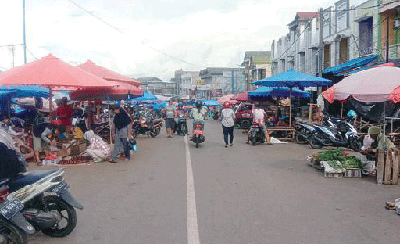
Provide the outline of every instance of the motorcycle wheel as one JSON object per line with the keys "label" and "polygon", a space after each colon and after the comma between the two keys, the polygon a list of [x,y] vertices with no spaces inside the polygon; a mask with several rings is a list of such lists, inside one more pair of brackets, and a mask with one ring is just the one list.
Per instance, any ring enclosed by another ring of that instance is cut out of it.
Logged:
{"label": "motorcycle wheel", "polygon": [[26,244],[27,242],[27,236],[25,232],[23,230],[11,223],[2,218],[0,218],[0,243],[15,244]]}
{"label": "motorcycle wheel", "polygon": [[[64,237],[68,235],[73,231],[76,226],[77,222],[77,217],[75,209],[58,196],[50,195],[43,197],[42,201],[46,204],[47,210],[52,211],[52,210],[56,211],[60,214],[62,218],[59,223],[56,224],[53,228],[40,230],[45,234],[52,237]],[[59,224],[66,224],[62,226]],[[43,210],[45,209],[40,209]]]}
{"label": "motorcycle wheel", "polygon": [[187,133],[187,126],[185,124],[181,124],[181,126],[180,130],[182,135],[186,135]]}
{"label": "motorcycle wheel", "polygon": [[252,137],[251,140],[253,146],[257,145],[256,144],[256,138],[254,137]]}
{"label": "motorcycle wheel", "polygon": [[249,129],[251,125],[251,122],[248,120],[242,120],[241,124],[240,122],[240,127],[243,129]]}
{"label": "motorcycle wheel", "polygon": [[196,141],[196,145],[195,145],[197,149],[199,147],[199,143],[200,142]]}
{"label": "motorcycle wheel", "polygon": [[312,135],[309,143],[312,149],[320,149],[324,146],[322,144],[318,143],[317,139],[316,141],[315,135]]}
{"label": "motorcycle wheel", "polygon": [[297,144],[305,144],[308,142],[306,140],[300,139],[299,135],[300,134],[296,132],[295,135],[295,140]]}
{"label": "motorcycle wheel", "polygon": [[350,138],[349,144],[350,148],[356,152],[359,152],[361,150],[362,144],[360,139],[358,138]]}
{"label": "motorcycle wheel", "polygon": [[149,132],[151,137],[154,138],[158,135],[156,130],[154,129]]}
{"label": "motorcycle wheel", "polygon": [[160,134],[160,127],[156,127],[154,130],[155,130],[156,136]]}

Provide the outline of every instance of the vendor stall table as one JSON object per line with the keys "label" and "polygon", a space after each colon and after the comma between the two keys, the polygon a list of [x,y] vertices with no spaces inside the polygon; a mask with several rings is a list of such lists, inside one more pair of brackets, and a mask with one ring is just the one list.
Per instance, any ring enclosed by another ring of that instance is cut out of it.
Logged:
{"label": "vendor stall table", "polygon": [[283,138],[277,138],[280,140],[294,141],[295,135],[295,128],[293,127],[286,127],[280,126],[278,127],[267,127],[267,133],[270,134],[273,132],[280,132],[284,131],[291,135],[291,137]]}

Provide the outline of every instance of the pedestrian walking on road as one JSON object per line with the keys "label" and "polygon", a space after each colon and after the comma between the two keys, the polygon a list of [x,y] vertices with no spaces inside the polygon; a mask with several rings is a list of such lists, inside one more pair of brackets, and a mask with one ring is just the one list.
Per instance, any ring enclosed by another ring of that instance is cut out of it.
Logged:
{"label": "pedestrian walking on road", "polygon": [[174,120],[175,114],[176,112],[174,107],[173,107],[171,102],[169,102],[168,106],[165,107],[165,121],[167,137],[172,139],[174,131],[173,130],[175,127],[175,118]]}
{"label": "pedestrian walking on road", "polygon": [[[223,130],[223,135],[226,149],[228,146],[230,142],[230,146],[233,146],[234,132],[234,124],[235,114],[231,106],[230,102],[224,102],[223,105],[224,108],[221,112],[221,119]],[[229,141],[228,140],[228,135],[230,136]]]}
{"label": "pedestrian walking on road", "polygon": [[115,133],[115,145],[113,150],[111,154],[111,163],[116,163],[116,160],[117,154],[123,150],[125,155],[125,159],[126,161],[130,160],[130,152],[127,141],[128,136],[129,132],[129,126],[131,122],[129,115],[125,112],[126,111],[118,106],[113,107],[113,108],[115,115],[113,122],[116,130]]}

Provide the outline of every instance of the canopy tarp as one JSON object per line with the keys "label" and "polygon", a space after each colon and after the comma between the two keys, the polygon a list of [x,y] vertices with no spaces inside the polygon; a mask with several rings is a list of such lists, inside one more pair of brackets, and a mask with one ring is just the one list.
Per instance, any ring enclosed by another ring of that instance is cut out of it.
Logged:
{"label": "canopy tarp", "polygon": [[352,69],[358,68],[368,64],[378,59],[378,55],[371,55],[371,56],[360,58],[350,60],[344,63],[340,64],[336,66],[330,67],[324,70],[323,71],[324,74],[326,74],[330,73],[335,74]]}
{"label": "canopy tarp", "polygon": [[288,88],[296,87],[300,88],[309,87],[326,86],[331,84],[332,82],[329,80],[321,77],[317,77],[302,73],[296,71],[292,69],[284,73],[278,74],[274,76],[265,78],[259,81],[254,82],[255,85],[259,85],[269,87],[290,87]]}
{"label": "canopy tarp", "polygon": [[165,102],[170,100],[172,98],[161,95],[154,95],[156,96],[158,100]]}
{"label": "canopy tarp", "polygon": [[218,106],[221,104],[215,100],[202,100],[202,104],[206,106]]}
{"label": "canopy tarp", "polygon": [[239,94],[233,96],[232,98],[233,100],[242,101],[248,101],[249,99],[248,95],[248,91],[244,91],[246,92],[243,92]]}
{"label": "canopy tarp", "polygon": [[139,88],[140,84],[140,82],[130,78],[124,76],[116,72],[107,69],[101,66],[96,65],[96,64],[89,60],[86,63],[82,64],[81,63],[78,67],[98,76],[106,80],[111,81],[118,81],[133,85]]}
{"label": "canopy tarp", "polygon": [[255,98],[262,98],[270,96],[279,97],[289,97],[291,96],[303,98],[308,98],[312,96],[311,92],[303,91],[297,88],[277,87],[261,87],[257,89],[248,93],[250,99]]}
{"label": "canopy tarp", "polygon": [[2,86],[0,87],[0,91],[5,92],[7,91],[16,93],[12,96],[18,98],[31,97],[39,97],[48,98],[49,96],[49,89],[41,86],[28,86],[20,85],[16,86],[12,85],[14,86]]}
{"label": "canopy tarp", "polygon": [[0,90],[0,101],[6,101],[10,99],[15,96],[16,92],[17,91],[5,90]]}
{"label": "canopy tarp", "polygon": [[132,100],[137,102],[144,101],[155,101],[159,99],[154,95],[147,91],[144,91],[142,96],[138,97]]}
{"label": "canopy tarp", "polygon": [[97,88],[99,89],[110,88],[114,85],[107,81],[93,74],[74,66],[70,65],[55,57],[50,54],[47,56],[27,64],[10,69],[0,74],[0,85],[39,85],[47,87],[56,87],[65,88],[69,87],[78,88]]}
{"label": "canopy tarp", "polygon": [[392,66],[394,64],[387,64],[359,72],[345,78],[324,92],[323,93],[324,98],[330,102],[337,100],[345,100],[351,97],[356,100],[362,102],[384,102],[390,100],[394,102],[400,102],[400,68]]}

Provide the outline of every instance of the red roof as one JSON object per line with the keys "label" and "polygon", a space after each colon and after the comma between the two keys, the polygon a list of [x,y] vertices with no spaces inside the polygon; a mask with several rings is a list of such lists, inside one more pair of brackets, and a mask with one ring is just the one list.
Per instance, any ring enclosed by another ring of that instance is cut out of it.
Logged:
{"label": "red roof", "polygon": [[315,18],[318,16],[318,12],[297,12],[296,16],[300,18],[306,19]]}
{"label": "red roof", "polygon": [[112,88],[114,85],[107,81],[95,75],[77,67],[68,64],[50,54],[47,56],[27,64],[13,68],[2,73],[0,73],[0,85],[40,85],[48,87],[54,87],[93,88]]}
{"label": "red roof", "polygon": [[126,77],[120,74],[113,71],[107,69],[101,66],[96,65],[96,64],[89,60],[87,62],[78,66],[79,67],[106,80],[113,81],[119,81],[134,85],[138,87],[140,85],[140,81],[137,81],[133,79]]}

